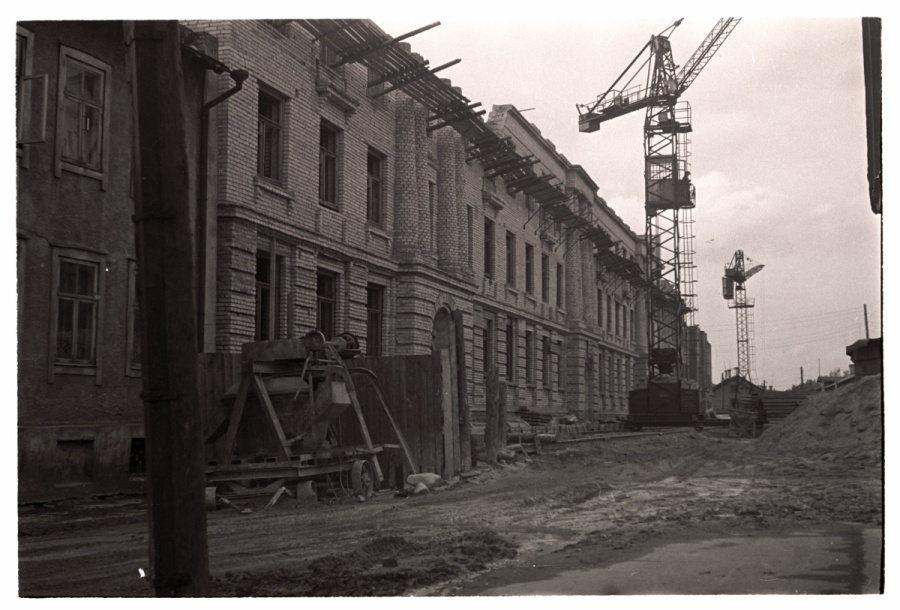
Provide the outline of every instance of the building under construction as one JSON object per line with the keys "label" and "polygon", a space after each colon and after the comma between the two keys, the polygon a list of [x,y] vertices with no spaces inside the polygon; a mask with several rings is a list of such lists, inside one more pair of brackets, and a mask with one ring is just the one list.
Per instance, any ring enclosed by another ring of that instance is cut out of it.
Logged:
{"label": "building under construction", "polygon": [[[511,104],[484,109],[438,73],[440,69],[368,20],[252,21],[191,21],[182,23],[186,92],[205,123],[188,126],[197,201],[199,354],[239,354],[246,342],[299,337],[318,329],[328,338],[352,332],[366,356],[410,356],[449,346],[462,327],[466,400],[474,412],[484,409],[486,375],[495,366],[508,385],[509,410],[575,415],[592,422],[626,415],[629,391],[645,383],[648,369],[646,241],[620,219],[581,166],[572,163]],[[132,109],[119,23],[19,23],[18,79],[45,83],[44,103],[19,101],[30,130],[19,135],[18,204],[19,358],[18,416],[20,500],[92,493],[141,484],[143,436],[135,280],[130,120]],[[711,383],[709,344],[701,328],[675,320],[691,338],[683,372],[708,394]],[[92,118],[94,122],[70,120],[70,112]],[[212,109],[200,107],[227,93]]]}

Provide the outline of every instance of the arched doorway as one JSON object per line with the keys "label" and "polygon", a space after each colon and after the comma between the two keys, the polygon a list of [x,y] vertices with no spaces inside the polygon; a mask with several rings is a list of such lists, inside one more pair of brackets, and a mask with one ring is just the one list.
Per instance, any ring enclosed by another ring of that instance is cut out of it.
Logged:
{"label": "arched doorway", "polygon": [[459,468],[459,427],[456,332],[454,317],[448,307],[442,305],[435,314],[432,326],[432,351],[441,354],[441,373],[443,393],[441,403],[443,417],[444,463],[442,475],[446,478],[452,477]]}

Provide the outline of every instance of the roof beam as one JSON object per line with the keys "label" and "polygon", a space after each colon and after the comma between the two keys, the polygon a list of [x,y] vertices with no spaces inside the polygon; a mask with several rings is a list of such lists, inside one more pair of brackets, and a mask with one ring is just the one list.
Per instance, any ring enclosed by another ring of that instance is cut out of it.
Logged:
{"label": "roof beam", "polygon": [[355,48],[348,49],[342,59],[329,67],[333,68],[337,68],[345,64],[355,61],[413,36],[441,25],[440,20],[397,37],[364,45],[359,45]]}

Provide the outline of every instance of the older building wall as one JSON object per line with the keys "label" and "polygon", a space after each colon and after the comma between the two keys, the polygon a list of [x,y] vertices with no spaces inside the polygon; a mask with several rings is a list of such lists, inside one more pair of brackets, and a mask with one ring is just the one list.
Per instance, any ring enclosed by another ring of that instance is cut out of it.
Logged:
{"label": "older building wall", "polygon": [[[132,155],[133,105],[121,22],[23,22],[18,25],[27,33],[30,74],[48,74],[47,141],[22,147],[17,169],[18,305],[18,369],[17,408],[20,501],[141,488],[143,428],[139,347],[134,344],[135,268]],[[59,148],[66,139],[58,121],[61,52],[72,49],[71,57],[102,77],[102,82],[87,81],[88,91],[103,91],[90,102],[101,105],[104,119],[81,126],[88,132],[102,127],[99,171],[84,171],[91,163],[58,163]],[[61,261],[73,261],[95,270],[96,284],[88,281],[75,290],[88,298],[79,302],[79,312],[89,315],[87,306],[93,307],[92,332],[81,334],[93,344],[92,356],[72,360],[58,352],[56,342],[67,343],[68,334],[59,331],[60,307],[67,306],[59,296]],[[204,68],[185,54],[185,87],[190,117],[198,117],[203,93]],[[195,160],[199,133],[196,122],[188,130],[189,156]],[[197,166],[193,161],[188,171],[195,176]]]}

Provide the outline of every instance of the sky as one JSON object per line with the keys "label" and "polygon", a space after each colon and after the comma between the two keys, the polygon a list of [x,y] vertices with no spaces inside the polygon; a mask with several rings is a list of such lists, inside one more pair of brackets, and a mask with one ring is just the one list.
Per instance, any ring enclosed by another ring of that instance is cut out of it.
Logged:
{"label": "sky", "polygon": [[[860,18],[750,18],[741,21],[683,97],[692,107],[691,167],[697,195],[694,223],[698,287],[697,320],[707,332],[712,348],[712,380],[717,383],[723,370],[737,366],[736,320],[721,293],[722,273],[737,249],[765,268],[747,282],[747,295],[756,302],[752,311],[754,381],[785,389],[799,382],[801,366],[806,379],[851,365],[844,347],[865,336],[863,306],[867,304],[870,336],[881,336],[881,217],[872,213],[868,199],[863,68]],[[396,36],[439,19],[442,25],[408,40],[434,67],[460,57],[463,62],[440,73],[488,111],[495,104],[514,104],[573,163],[582,165],[599,186],[598,193],[637,234],[644,233],[643,191],[643,112],[637,112],[603,123],[598,133],[579,133],[576,103],[590,102],[611,85],[652,35],[663,30],[680,16],[601,19],[597,14],[568,19],[481,17],[475,13],[445,16],[433,8],[415,15],[372,17],[388,33]],[[718,16],[690,16],[670,35],[676,64],[686,61],[716,23]]]}
{"label": "sky", "polygon": [[[713,382],[725,370],[737,366],[735,315],[721,295],[721,275],[737,249],[766,268],[747,282],[747,294],[757,304],[752,310],[754,379],[784,390],[799,381],[801,366],[807,378],[850,367],[844,347],[865,336],[862,305],[867,304],[871,337],[882,335],[881,217],[870,212],[867,188],[860,14],[885,15],[882,2],[843,3],[841,17],[786,17],[777,3],[759,2],[748,6],[766,16],[745,16],[682,98],[692,106],[691,170],[698,197],[694,217],[698,290],[696,318],[711,342]],[[274,17],[367,17],[395,36],[438,20],[442,25],[408,40],[434,67],[459,57],[462,62],[440,73],[486,110],[495,104],[515,104],[572,163],[582,165],[599,186],[598,192],[638,235],[644,232],[642,111],[603,123],[599,133],[579,133],[576,104],[589,102],[606,90],[648,40],[683,15],[685,21],[670,35],[675,63],[684,63],[716,23],[719,15],[697,12],[695,4],[641,3],[642,16],[624,16],[598,4],[557,0],[552,4],[468,2],[440,3],[410,2],[379,5],[348,0],[334,6],[279,6]],[[85,15],[66,4],[43,3],[18,9],[15,19],[140,18],[259,18],[258,10],[244,3],[219,2],[184,5],[163,1],[122,10],[121,5],[101,4]],[[891,66],[890,20],[885,21],[885,66]],[[885,108],[890,107],[890,79],[885,80]],[[14,226],[11,208],[5,226]],[[679,7],[689,14],[667,14]],[[885,114],[886,133],[892,119]]]}

